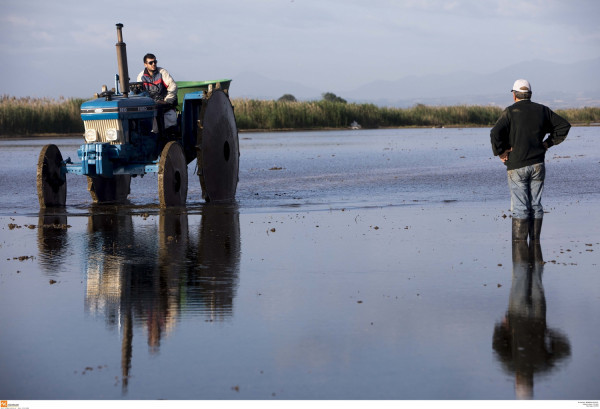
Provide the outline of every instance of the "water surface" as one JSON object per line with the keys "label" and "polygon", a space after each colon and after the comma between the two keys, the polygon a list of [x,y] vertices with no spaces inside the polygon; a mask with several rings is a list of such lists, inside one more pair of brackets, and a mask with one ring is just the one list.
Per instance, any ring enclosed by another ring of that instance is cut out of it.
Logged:
{"label": "water surface", "polygon": [[566,141],[548,152],[543,237],[540,248],[514,248],[510,240],[509,196],[504,165],[490,153],[489,129],[429,129],[240,134],[240,178],[236,204],[204,205],[192,162],[187,207],[160,211],[154,174],[132,180],[131,202],[121,206],[93,206],[83,177],[69,175],[66,209],[40,212],[35,191],[35,167],[42,144],[57,143],[64,156],[75,158],[80,139],[0,141],[0,363],[0,395],[8,399],[509,399],[513,398],[598,400],[598,325],[600,310],[598,266],[600,255],[598,206],[600,202],[598,128],[574,128]]}

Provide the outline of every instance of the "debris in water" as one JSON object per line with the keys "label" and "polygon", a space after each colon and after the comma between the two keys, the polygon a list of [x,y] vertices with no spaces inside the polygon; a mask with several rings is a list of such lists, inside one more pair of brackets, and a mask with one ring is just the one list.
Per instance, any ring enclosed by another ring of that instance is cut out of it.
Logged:
{"label": "debris in water", "polygon": [[[71,225],[65,224],[43,224],[45,225],[36,226],[38,227],[46,229],[58,229],[65,230],[72,227]],[[27,227],[32,228],[37,227],[33,225],[30,225]],[[33,226],[35,227],[30,227]]]}
{"label": "debris in water", "polygon": [[13,257],[13,261],[14,259],[18,259],[20,261],[24,261],[29,259],[33,259],[35,257],[33,256],[20,256],[18,257]]}

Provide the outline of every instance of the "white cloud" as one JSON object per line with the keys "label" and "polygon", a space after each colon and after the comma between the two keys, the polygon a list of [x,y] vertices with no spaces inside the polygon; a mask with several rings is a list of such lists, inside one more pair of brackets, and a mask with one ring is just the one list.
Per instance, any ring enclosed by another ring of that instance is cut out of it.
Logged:
{"label": "white cloud", "polygon": [[0,17],[0,21],[4,27],[6,25],[18,28],[31,27],[35,26],[35,22],[31,19],[24,16],[20,16],[12,14],[8,14]]}

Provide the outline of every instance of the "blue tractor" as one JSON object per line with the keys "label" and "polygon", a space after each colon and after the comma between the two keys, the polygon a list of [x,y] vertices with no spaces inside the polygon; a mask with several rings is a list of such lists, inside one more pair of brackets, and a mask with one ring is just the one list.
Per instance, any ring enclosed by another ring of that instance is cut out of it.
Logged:
{"label": "blue tractor", "polygon": [[84,137],[85,142],[78,150],[79,163],[72,162],[70,158],[64,160],[58,147],[52,144],[44,146],[39,156],[37,172],[37,188],[40,208],[66,206],[67,174],[85,175],[88,179],[88,188],[94,203],[117,203],[126,201],[130,190],[131,178],[151,173],[158,173],[158,195],[160,207],[181,206],[186,204],[188,183],[187,165],[196,159],[203,199],[207,201],[229,201],[234,199],[238,181],[239,165],[239,147],[238,132],[232,105],[228,96],[230,80],[195,82],[178,82],[177,127],[165,130],[162,105],[155,102],[145,90],[141,83],[129,82],[126,49],[122,36],[122,24],[117,24],[117,56],[119,71],[114,89],[109,91],[105,85],[101,93],[81,105],[81,116],[85,129]]}

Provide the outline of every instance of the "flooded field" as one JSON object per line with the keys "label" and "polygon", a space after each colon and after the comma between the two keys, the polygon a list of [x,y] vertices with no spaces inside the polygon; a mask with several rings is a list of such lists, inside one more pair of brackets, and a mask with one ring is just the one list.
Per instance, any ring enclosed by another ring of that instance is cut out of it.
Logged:
{"label": "flooded field", "polygon": [[240,134],[240,178],[236,204],[204,205],[199,182],[191,162],[187,207],[159,210],[156,175],[133,179],[128,205],[93,206],[83,177],[68,175],[67,207],[56,211],[39,211],[35,183],[37,157],[44,143],[57,143],[64,157],[75,159],[81,139],[0,141],[0,398],[5,399],[228,399],[297,399],[486,400],[528,398],[548,400],[599,400],[600,244],[600,127],[574,128],[564,143],[549,150],[544,201],[546,212],[540,246],[525,249],[511,244],[510,200],[504,165],[490,153],[489,129],[422,129]]}

